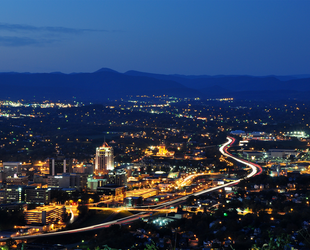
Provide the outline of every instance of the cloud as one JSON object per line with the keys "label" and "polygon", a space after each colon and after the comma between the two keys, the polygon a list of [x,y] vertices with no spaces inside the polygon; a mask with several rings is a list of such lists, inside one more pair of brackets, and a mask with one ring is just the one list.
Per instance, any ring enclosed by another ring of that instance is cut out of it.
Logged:
{"label": "cloud", "polygon": [[[63,40],[65,35],[77,35],[89,32],[120,32],[120,30],[111,30],[95,29],[69,28],[65,27],[37,26],[18,24],[0,23],[0,31],[6,36],[0,36],[0,46],[18,47],[23,46],[37,46],[44,45]],[[11,36],[8,36],[8,32],[15,34]]]}
{"label": "cloud", "polygon": [[56,42],[58,40],[52,39],[41,39],[25,37],[7,36],[0,36],[0,46],[15,47],[19,47],[23,46],[34,45],[38,46],[50,43]]}
{"label": "cloud", "polygon": [[29,25],[16,24],[0,23],[0,31],[19,32],[45,32],[52,33],[73,34],[77,34],[87,32],[115,32],[115,30],[110,30],[90,29],[69,28],[65,27],[58,27],[44,26],[40,27]]}

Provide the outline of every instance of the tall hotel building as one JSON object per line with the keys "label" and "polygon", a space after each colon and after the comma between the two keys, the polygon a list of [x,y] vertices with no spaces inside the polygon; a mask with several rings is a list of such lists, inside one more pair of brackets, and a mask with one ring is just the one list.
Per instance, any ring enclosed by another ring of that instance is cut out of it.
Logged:
{"label": "tall hotel building", "polygon": [[96,175],[107,174],[109,171],[114,169],[114,159],[113,148],[110,146],[105,142],[104,143],[101,147],[97,147],[96,149],[95,166],[95,173]]}

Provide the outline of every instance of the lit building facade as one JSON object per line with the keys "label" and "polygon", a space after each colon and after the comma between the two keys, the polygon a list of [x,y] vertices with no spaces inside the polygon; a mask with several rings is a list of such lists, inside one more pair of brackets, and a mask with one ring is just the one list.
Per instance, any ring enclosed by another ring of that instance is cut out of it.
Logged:
{"label": "lit building facade", "polygon": [[6,200],[6,191],[4,189],[0,189],[0,204],[4,203]]}
{"label": "lit building facade", "polygon": [[4,176],[4,178],[9,177],[13,177],[15,175],[19,175],[21,173],[22,163],[20,162],[3,162],[3,167],[2,165]]}
{"label": "lit building facade", "polygon": [[45,188],[41,188],[29,187],[25,190],[25,202],[29,203],[42,204],[49,204],[50,202],[50,189]]}
{"label": "lit building facade", "polygon": [[87,188],[91,190],[92,191],[96,191],[98,187],[101,187],[107,184],[107,179],[104,179],[100,178],[102,179],[97,178],[93,179],[93,177],[88,177],[87,180]]}
{"label": "lit building facade", "polygon": [[48,180],[47,181],[48,187],[61,188],[73,188],[81,190],[86,190],[87,188],[87,174],[67,173],[64,173],[53,176],[48,176]]}
{"label": "lit building facade", "polygon": [[55,223],[58,221],[62,221],[66,212],[66,208],[64,207],[44,206],[46,207],[38,207],[35,209],[24,212],[24,216],[25,218],[26,224],[41,224],[45,225]]}
{"label": "lit building facade", "polygon": [[108,175],[108,184],[114,184],[120,186],[126,186],[127,184],[127,172],[123,169],[116,169],[114,170],[109,172]]}
{"label": "lit building facade", "polygon": [[28,185],[28,176],[22,176],[18,177],[14,176],[16,177],[8,177],[6,178],[6,182],[8,186],[13,185]]}
{"label": "lit building facade", "polygon": [[156,155],[156,156],[165,157],[172,157],[174,156],[174,152],[168,151],[166,148],[165,144],[163,143],[159,146],[158,147],[158,151]]}
{"label": "lit building facade", "polygon": [[109,171],[114,169],[114,157],[113,148],[110,146],[105,142],[101,147],[97,147],[96,149],[95,164],[95,173],[96,175],[107,174]]}
{"label": "lit building facade", "polygon": [[10,186],[5,189],[5,199],[7,203],[19,203],[24,202],[25,198],[25,187],[21,186]]}

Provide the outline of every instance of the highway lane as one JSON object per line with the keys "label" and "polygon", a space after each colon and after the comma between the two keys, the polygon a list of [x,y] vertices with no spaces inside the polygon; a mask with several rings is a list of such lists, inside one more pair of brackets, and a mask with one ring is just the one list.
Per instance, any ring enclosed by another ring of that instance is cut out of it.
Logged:
{"label": "highway lane", "polygon": [[[152,212],[142,212],[135,215],[129,216],[122,219],[114,220],[109,222],[98,224],[93,226],[85,227],[77,229],[55,232],[48,233],[42,234],[32,235],[13,237],[11,238],[15,240],[20,240],[41,237],[53,236],[69,234],[95,230],[103,228],[108,227],[113,224],[122,224],[131,222],[140,218],[149,216]],[[240,178],[240,179],[220,185],[192,194],[178,198],[172,201],[165,202],[158,205],[145,206],[141,206],[138,208],[145,208],[146,210],[149,208],[156,208],[158,209],[173,205],[182,201],[186,200],[189,196],[194,195],[196,196],[221,189],[228,186],[235,185],[240,182],[244,178]],[[234,159],[234,160],[243,164],[251,168],[252,171],[248,174],[245,178],[250,178],[261,173],[262,173],[262,168],[258,165],[239,158],[235,157],[229,153],[228,154],[227,148],[235,142],[235,139],[231,137],[227,137],[227,142],[222,145],[219,150],[225,156]],[[3,238],[5,239],[0,239],[0,241],[4,241],[8,238]]]}
{"label": "highway lane", "polygon": [[[227,152],[227,150],[231,144],[232,145],[235,141],[235,139],[231,137],[227,137],[227,142],[226,142],[221,146],[219,150],[223,155],[233,159],[251,168],[252,171],[243,179],[254,177],[252,176],[258,175],[262,173],[262,168],[258,165],[236,157]],[[150,207],[154,207],[158,208],[163,207],[163,208],[169,205],[173,205],[175,203],[186,200],[189,196],[193,195],[198,196],[207,193],[212,192],[225,187],[235,185],[240,182],[243,178],[240,178],[240,179],[220,185],[216,186],[217,187],[212,187],[202,191],[176,199],[172,201],[166,202],[159,205],[147,206],[141,206],[138,208],[146,207],[144,208]]]}
{"label": "highway lane", "polygon": [[256,175],[258,175],[262,173],[262,167],[257,164],[252,163],[242,159],[235,157],[229,153],[228,154],[227,150],[231,144],[235,143],[235,139],[231,137],[227,137],[228,141],[221,146],[219,150],[224,156],[234,159],[234,160],[243,164],[251,168],[252,170],[252,172],[246,176],[246,178],[250,178]]}
{"label": "highway lane", "polygon": [[2,241],[6,241],[7,239],[20,240],[24,240],[34,238],[63,235],[70,234],[79,233],[87,231],[91,231],[100,229],[108,227],[112,225],[113,224],[125,224],[144,217],[151,216],[149,215],[153,212],[142,212],[135,215],[129,216],[124,218],[111,221],[104,223],[98,224],[91,226],[75,229],[63,231],[53,232],[40,234],[19,236],[8,238],[4,238],[0,239],[0,243]]}

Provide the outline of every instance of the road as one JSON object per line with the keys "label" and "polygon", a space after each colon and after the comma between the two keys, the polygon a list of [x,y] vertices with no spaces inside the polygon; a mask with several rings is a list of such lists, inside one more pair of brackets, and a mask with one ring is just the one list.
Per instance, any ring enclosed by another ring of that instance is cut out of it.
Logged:
{"label": "road", "polygon": [[[143,217],[147,217],[151,215],[151,210],[146,212],[142,212],[135,215],[129,216],[122,219],[115,220],[99,224],[92,226],[76,229],[49,233],[33,235],[22,236],[12,237],[12,239],[17,240],[24,240],[33,238],[62,235],[82,232],[96,230],[108,227],[113,224],[123,224],[128,223]],[[243,178],[237,180],[214,187],[189,195],[178,198],[172,201],[168,201],[164,203],[158,205],[142,206],[138,207],[139,209],[144,208],[147,210],[149,208],[154,208],[158,209],[162,208],[164,209],[169,206],[174,205],[185,200],[190,196],[193,195],[197,196],[218,190],[228,186],[235,185],[240,182]],[[244,178],[250,178],[261,173],[262,173],[262,168],[258,165],[239,158],[235,157],[229,153],[228,153],[227,149],[235,142],[235,139],[231,137],[227,137],[227,142],[222,145],[219,150],[225,156],[232,159],[245,165],[251,169],[251,172]],[[0,239],[0,241],[4,241],[8,239],[6,238]]]}
{"label": "road", "polygon": [[230,146],[232,144],[235,142],[235,139],[231,137],[227,137],[228,141],[221,146],[219,150],[224,156],[231,158],[236,161],[241,163],[251,168],[252,170],[252,172],[246,176],[246,178],[250,178],[256,175],[258,175],[262,173],[262,168],[257,164],[252,163],[242,159],[235,157],[229,153],[228,154],[227,150]]}

